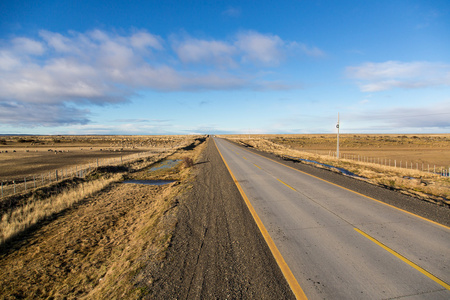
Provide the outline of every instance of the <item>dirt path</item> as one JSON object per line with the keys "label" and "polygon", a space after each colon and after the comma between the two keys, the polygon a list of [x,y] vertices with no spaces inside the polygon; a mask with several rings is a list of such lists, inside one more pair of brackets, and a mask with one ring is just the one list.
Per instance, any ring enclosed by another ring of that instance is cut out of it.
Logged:
{"label": "dirt path", "polygon": [[196,166],[196,178],[192,188],[187,197],[179,202],[178,224],[164,264],[147,269],[148,274],[153,274],[150,282],[148,299],[295,299],[291,291],[262,236],[221,159],[213,142],[209,140],[207,147]]}

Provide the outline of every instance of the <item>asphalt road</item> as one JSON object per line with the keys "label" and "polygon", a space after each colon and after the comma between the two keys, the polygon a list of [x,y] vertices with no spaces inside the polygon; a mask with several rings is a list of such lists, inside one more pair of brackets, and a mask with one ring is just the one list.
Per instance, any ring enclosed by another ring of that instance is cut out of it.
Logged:
{"label": "asphalt road", "polygon": [[450,228],[430,221],[337,185],[288,167],[262,156],[246,150],[222,139],[213,138],[229,169],[244,192],[301,288],[309,299],[450,299]]}

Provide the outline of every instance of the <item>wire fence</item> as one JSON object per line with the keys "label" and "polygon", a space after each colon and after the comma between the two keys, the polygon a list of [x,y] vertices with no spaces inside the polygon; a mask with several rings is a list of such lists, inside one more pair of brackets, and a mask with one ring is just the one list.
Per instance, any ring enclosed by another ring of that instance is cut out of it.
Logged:
{"label": "wire fence", "polygon": [[[406,170],[414,170],[426,172],[446,177],[450,177],[450,167],[441,166],[437,166],[434,164],[425,163],[421,162],[415,162],[411,160],[400,160],[389,158],[383,157],[376,157],[366,156],[354,154],[348,154],[340,152],[339,155],[339,159],[343,159],[355,161],[355,162],[370,163],[382,166],[389,167],[400,168]],[[334,158],[337,158],[337,152],[333,151],[321,150],[303,150],[301,151],[322,155],[327,155]]]}
{"label": "wire fence", "polygon": [[1,183],[1,198],[25,192],[50,184],[68,179],[72,179],[76,177],[83,178],[88,174],[101,167],[110,166],[116,166],[133,161],[155,155],[156,153],[152,151],[147,152],[142,152],[129,155],[111,158],[97,159],[91,163],[73,166],[69,166],[44,173],[26,176],[22,178],[13,180],[3,180]]}

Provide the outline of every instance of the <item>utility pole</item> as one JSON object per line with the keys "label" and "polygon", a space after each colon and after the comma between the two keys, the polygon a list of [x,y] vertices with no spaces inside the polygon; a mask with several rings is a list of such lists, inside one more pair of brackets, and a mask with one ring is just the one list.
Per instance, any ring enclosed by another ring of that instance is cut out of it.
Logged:
{"label": "utility pole", "polygon": [[337,129],[337,159],[339,159],[339,112],[338,115],[338,119],[336,127]]}

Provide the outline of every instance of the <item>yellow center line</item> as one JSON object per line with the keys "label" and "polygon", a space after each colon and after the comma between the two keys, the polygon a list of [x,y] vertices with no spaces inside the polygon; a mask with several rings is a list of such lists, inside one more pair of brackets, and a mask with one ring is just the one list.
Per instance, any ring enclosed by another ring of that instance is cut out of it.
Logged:
{"label": "yellow center line", "polygon": [[263,236],[276,261],[287,281],[297,300],[298,299],[307,299],[306,295],[279,251],[264,225],[238,182],[221,153],[216,143],[214,142],[215,145],[227,169],[236,185],[248,208]]}
{"label": "yellow center line", "polygon": [[247,160],[246,156],[245,158],[244,156],[243,159]]}
{"label": "yellow center line", "polygon": [[298,172],[309,176],[330,184],[348,191],[355,194],[377,202],[379,203],[395,209],[416,217],[444,228],[450,230],[450,227],[431,220],[413,213],[397,207],[384,202],[363,194],[342,186],[321,178],[310,174],[292,167],[274,160],[256,153],[254,153],[246,149],[242,149],[244,150],[276,163],[280,165],[284,166]]}
{"label": "yellow center line", "polygon": [[400,254],[393,250],[374,238],[357,228],[354,228],[354,230],[384,249],[395,256],[414,268],[431,279],[438,283],[444,287],[448,290],[450,290],[450,285],[446,283],[440,279],[430,273],[417,265]]}
{"label": "yellow center line", "polygon": [[262,168],[257,165],[255,163],[254,166],[255,166],[260,169]]}
{"label": "yellow center line", "polygon": [[277,180],[286,186],[295,191],[297,190],[295,189],[286,183],[281,180],[277,178]]}

